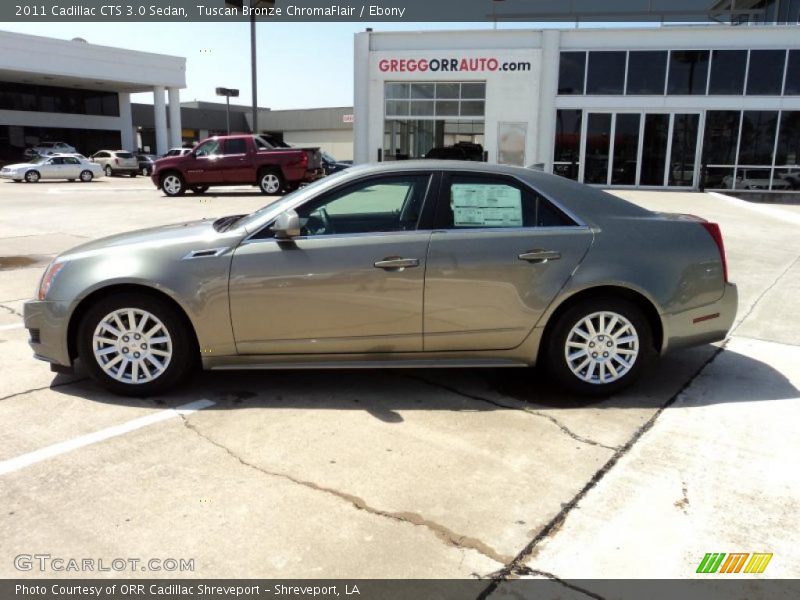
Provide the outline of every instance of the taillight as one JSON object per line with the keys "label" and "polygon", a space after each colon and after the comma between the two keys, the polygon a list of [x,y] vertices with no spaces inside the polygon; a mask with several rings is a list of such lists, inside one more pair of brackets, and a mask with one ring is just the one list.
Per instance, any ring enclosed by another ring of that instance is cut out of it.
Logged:
{"label": "taillight", "polygon": [[114,160],[116,165],[119,166],[120,162],[118,158],[115,158]]}
{"label": "taillight", "polygon": [[728,272],[726,254],[721,230],[719,224],[712,222],[704,221],[700,223],[710,235],[716,244],[718,248],[722,265],[724,280],[727,284],[728,280]]}
{"label": "taillight", "polygon": [[300,163],[302,167],[307,168],[309,163],[308,154],[304,151],[301,158]]}

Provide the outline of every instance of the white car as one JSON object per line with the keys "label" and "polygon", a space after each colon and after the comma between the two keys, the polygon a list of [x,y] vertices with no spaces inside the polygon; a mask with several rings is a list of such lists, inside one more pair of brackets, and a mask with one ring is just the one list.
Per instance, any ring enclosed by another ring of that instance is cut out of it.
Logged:
{"label": "white car", "polygon": [[41,142],[39,145],[26,149],[23,154],[27,159],[35,156],[46,156],[54,154],[63,154],[76,153],[77,151],[75,147],[65,142]]}
{"label": "white car", "polygon": [[[770,183],[769,170],[761,169],[738,169],[735,182],[730,174],[723,178],[723,187],[729,189],[762,190],[766,190],[770,189]],[[772,189],[777,190],[790,189],[791,186],[788,180],[778,177],[774,177],[772,183]]]}
{"label": "white car", "polygon": [[100,150],[90,157],[91,161],[101,166],[106,176],[110,177],[113,175],[125,174],[131,177],[136,177],[139,173],[139,162],[137,158],[133,153],[122,150]]}
{"label": "white car", "polygon": [[83,182],[91,182],[94,178],[103,176],[103,170],[101,166],[79,158],[73,155],[59,155],[55,155],[38,157],[27,163],[8,165],[0,169],[0,177],[18,182],[23,181],[34,183],[44,179],[65,179],[71,181],[78,179]]}

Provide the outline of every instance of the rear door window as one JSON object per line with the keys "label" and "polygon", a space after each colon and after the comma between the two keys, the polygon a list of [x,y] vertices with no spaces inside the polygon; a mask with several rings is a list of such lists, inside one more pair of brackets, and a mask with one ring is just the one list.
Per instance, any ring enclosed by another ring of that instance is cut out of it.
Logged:
{"label": "rear door window", "polygon": [[456,229],[485,229],[565,226],[576,225],[565,214],[537,192],[510,178],[488,175],[452,174],[445,183],[443,196],[440,197],[437,213],[437,228]]}
{"label": "rear door window", "polygon": [[225,141],[224,146],[224,154],[226,155],[247,154],[247,149],[246,140],[241,138],[237,139],[229,139]]}

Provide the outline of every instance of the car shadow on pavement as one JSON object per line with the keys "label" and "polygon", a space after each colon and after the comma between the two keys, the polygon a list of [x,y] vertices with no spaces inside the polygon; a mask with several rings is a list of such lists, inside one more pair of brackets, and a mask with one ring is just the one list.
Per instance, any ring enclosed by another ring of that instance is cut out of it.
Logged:
{"label": "car shadow on pavement", "polygon": [[588,398],[567,394],[540,369],[481,369],[262,370],[201,372],[194,375],[189,383],[166,395],[148,398],[133,398],[113,395],[85,377],[75,381],[59,375],[52,384],[59,392],[97,402],[134,407],[151,406],[158,408],[177,407],[202,398],[216,403],[206,410],[227,410],[241,408],[330,410],[362,410],[387,423],[403,422],[400,412],[410,410],[445,411],[533,410],[659,408],[693,382],[709,361],[719,361],[710,374],[707,370],[702,376],[714,378],[719,393],[702,395],[692,399],[692,405],[790,399],[800,397],[800,391],[781,373],[768,364],[729,350],[718,353],[714,346],[707,346],[654,360],[647,368],[640,380],[622,393],[604,398]]}

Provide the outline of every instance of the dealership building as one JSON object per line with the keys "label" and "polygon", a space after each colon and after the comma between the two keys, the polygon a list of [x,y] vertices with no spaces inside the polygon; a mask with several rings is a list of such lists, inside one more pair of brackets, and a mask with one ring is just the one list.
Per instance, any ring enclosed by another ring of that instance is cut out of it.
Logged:
{"label": "dealership building", "polygon": [[153,105],[149,109],[152,116],[155,144],[159,150],[181,145],[180,89],[185,87],[186,58],[88,44],[82,39],[64,40],[0,31],[0,161],[18,161],[24,149],[44,141],[66,141],[86,154],[100,149],[134,149],[136,145],[136,130],[133,123],[130,97],[132,93],[153,93]]}
{"label": "dealership building", "polygon": [[547,171],[599,186],[686,189],[707,188],[796,189],[800,187],[800,28],[796,25],[680,25],[640,28],[599,28],[414,32],[364,32],[355,35],[355,162],[389,161],[423,157],[434,148],[480,148],[486,161],[529,166],[538,163]]}

